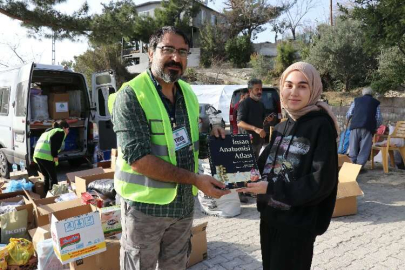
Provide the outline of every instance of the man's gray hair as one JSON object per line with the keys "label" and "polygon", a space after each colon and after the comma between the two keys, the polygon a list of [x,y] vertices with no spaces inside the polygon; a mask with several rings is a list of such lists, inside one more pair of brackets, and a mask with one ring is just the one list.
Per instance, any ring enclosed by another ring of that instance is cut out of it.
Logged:
{"label": "man's gray hair", "polygon": [[362,93],[363,97],[365,95],[372,95],[373,93],[373,89],[370,87],[365,87],[366,88],[363,88]]}

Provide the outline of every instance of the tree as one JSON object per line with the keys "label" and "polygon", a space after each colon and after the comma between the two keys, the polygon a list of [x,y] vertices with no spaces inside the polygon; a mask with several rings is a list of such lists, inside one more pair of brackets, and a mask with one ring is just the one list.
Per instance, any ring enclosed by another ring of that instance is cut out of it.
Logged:
{"label": "tree", "polygon": [[285,4],[288,7],[285,13],[286,13],[286,20],[285,18],[286,25],[286,29],[289,29],[291,32],[293,40],[297,39],[296,38],[296,34],[297,28],[301,26],[303,18],[307,15],[309,11],[315,7],[317,3],[316,0],[294,0]]}
{"label": "tree", "polygon": [[225,48],[227,56],[227,57],[233,64],[235,66],[239,68],[244,67],[249,63],[250,57],[250,56],[253,52],[253,47],[251,42],[249,36],[245,35],[241,36],[238,36],[228,40],[226,43]]}
{"label": "tree", "polygon": [[225,57],[225,46],[227,34],[226,36],[224,29],[217,25],[214,26],[210,24],[206,24],[201,30],[200,34],[201,52],[200,62],[202,66],[206,67],[210,67],[213,61],[222,61]]}
{"label": "tree", "polygon": [[369,49],[374,51],[379,50],[381,45],[387,48],[394,46],[397,46],[401,53],[405,55],[405,10],[403,1],[395,0],[381,0],[377,1],[373,0],[354,0],[354,8],[349,9],[341,5],[339,5],[340,10],[344,12],[347,17],[361,21],[362,28],[367,38],[367,42],[366,44]]}
{"label": "tree", "polygon": [[119,42],[121,38],[133,35],[134,21],[137,15],[135,5],[132,0],[124,0],[112,1],[108,4],[103,4],[103,11],[101,14],[89,15],[89,6],[86,2],[74,12],[70,15],[62,13],[55,8],[56,5],[67,2],[67,0],[48,0],[44,1],[38,0],[0,0],[0,13],[13,19],[21,21],[22,25],[27,28],[33,37],[40,37],[51,38],[55,33],[56,39],[69,39],[74,40],[78,37],[83,36],[87,37],[94,42],[104,43]]}
{"label": "tree", "polygon": [[273,20],[271,23],[271,30],[276,33],[275,34],[274,43],[277,43],[278,34],[283,35],[283,34],[286,29],[287,24],[285,20],[280,20],[282,21],[277,20]]}
{"label": "tree", "polygon": [[[19,64],[25,64],[29,62],[36,62],[36,59],[40,58],[40,55],[32,53],[31,55],[28,53],[23,53],[21,47],[21,37],[16,34],[12,41],[4,42],[0,42],[0,48],[3,50],[11,52],[9,53],[7,59],[0,59],[0,66],[3,67],[7,67]],[[1,47],[4,47],[4,49],[2,48]]]}
{"label": "tree", "polygon": [[275,61],[275,69],[273,73],[277,76],[281,74],[286,68],[295,62],[298,58],[297,51],[293,46],[292,42],[288,41],[283,41],[285,42],[280,42],[277,46],[277,55]]}
{"label": "tree", "polygon": [[239,33],[249,37],[249,39],[255,39],[256,35],[266,29],[263,26],[263,25],[278,17],[284,8],[285,7],[278,7],[270,5],[267,0],[227,0],[224,5],[228,6],[224,9],[224,14],[226,18],[227,22],[229,26],[229,31],[230,37],[236,37]]}
{"label": "tree", "polygon": [[87,80],[91,83],[91,76],[94,72],[111,69],[115,71],[117,86],[118,88],[124,82],[129,80],[133,77],[126,69],[124,64],[121,61],[121,48],[120,44],[113,44],[111,45],[92,45],[86,52],[81,55],[75,57],[75,63],[73,64],[73,68],[76,72],[80,72],[85,74]]}
{"label": "tree", "polygon": [[196,17],[200,10],[200,5],[201,5],[198,1],[172,0],[167,1],[162,1],[161,5],[162,7],[155,10],[155,18],[158,28],[167,25],[172,25],[177,27],[183,31],[188,35],[191,36],[192,26],[192,18]]}
{"label": "tree", "polygon": [[404,84],[405,80],[405,57],[402,52],[400,52],[399,48],[396,46],[383,50],[378,58],[378,71],[377,69],[371,85],[373,89],[377,91],[382,93],[392,89],[396,89]]}
{"label": "tree", "polygon": [[328,74],[345,85],[343,91],[349,91],[352,83],[356,81],[360,84],[364,83],[370,79],[370,75],[373,71],[373,59],[369,57],[364,48],[364,44],[366,39],[365,35],[361,28],[361,23],[354,20],[344,20],[338,19],[334,26],[325,25],[321,25],[318,30],[318,36],[314,38],[314,45],[310,48],[309,56],[306,60],[315,66],[322,75]]}

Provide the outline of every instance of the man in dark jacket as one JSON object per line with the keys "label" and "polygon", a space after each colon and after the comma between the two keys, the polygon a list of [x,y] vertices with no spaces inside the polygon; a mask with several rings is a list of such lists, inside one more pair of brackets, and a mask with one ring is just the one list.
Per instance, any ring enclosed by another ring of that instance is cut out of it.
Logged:
{"label": "man in dark jacket", "polygon": [[350,129],[350,146],[349,155],[353,163],[364,166],[368,159],[370,154],[372,143],[372,137],[376,130],[382,123],[382,118],[379,106],[380,102],[372,97],[372,89],[368,87],[369,88],[364,88],[362,92],[363,96],[355,99],[351,105],[346,115],[347,120],[351,118]]}

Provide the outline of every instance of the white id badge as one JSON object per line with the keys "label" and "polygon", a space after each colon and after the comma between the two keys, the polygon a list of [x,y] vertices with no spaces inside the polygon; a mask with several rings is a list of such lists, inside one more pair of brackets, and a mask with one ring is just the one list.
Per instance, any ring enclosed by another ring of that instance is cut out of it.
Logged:
{"label": "white id badge", "polygon": [[175,150],[178,151],[178,150],[190,145],[191,143],[186,130],[185,127],[183,127],[173,131],[173,137],[175,145]]}

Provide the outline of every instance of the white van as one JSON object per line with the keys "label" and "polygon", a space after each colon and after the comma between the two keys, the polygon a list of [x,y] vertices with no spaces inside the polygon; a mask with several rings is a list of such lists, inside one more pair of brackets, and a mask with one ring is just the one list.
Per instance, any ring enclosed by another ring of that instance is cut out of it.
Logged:
{"label": "white van", "polygon": [[109,71],[93,74],[92,83],[92,100],[89,92],[84,75],[75,72],[63,66],[30,63],[25,65],[0,71],[0,176],[8,178],[13,163],[18,165],[22,162],[30,172],[35,168],[32,157],[36,142],[41,134],[50,127],[54,120],[65,119],[70,125],[70,131],[65,140],[64,148],[59,154],[60,161],[67,160],[72,165],[78,165],[92,157],[95,142],[93,138],[93,123],[97,125],[99,137],[99,149],[104,150],[110,149],[116,146],[116,140],[107,106],[108,95],[116,91],[116,85],[113,71]]}

